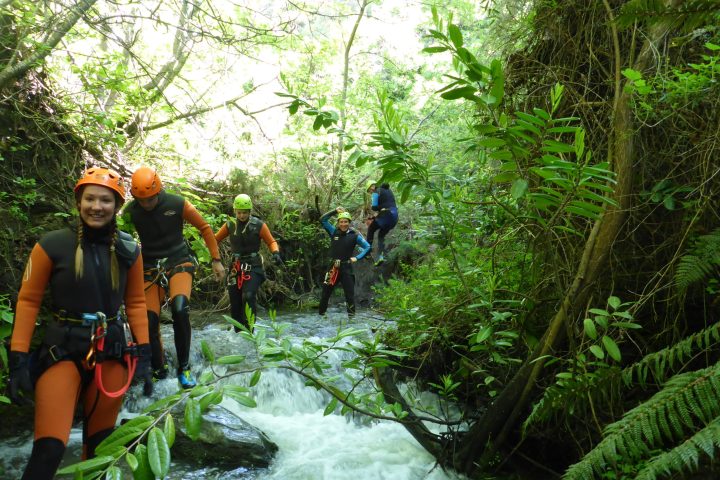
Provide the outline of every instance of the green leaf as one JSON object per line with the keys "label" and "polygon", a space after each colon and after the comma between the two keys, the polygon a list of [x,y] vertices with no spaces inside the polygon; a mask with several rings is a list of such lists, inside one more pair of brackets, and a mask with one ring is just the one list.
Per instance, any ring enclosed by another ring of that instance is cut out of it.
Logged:
{"label": "green leaf", "polygon": [[324,411],[324,417],[333,413],[338,403],[338,401],[336,397],[332,397],[331,401],[329,403],[326,407]]}
{"label": "green leaf", "polygon": [[598,336],[594,321],[589,318],[585,318],[583,324],[584,322],[584,330],[587,336],[594,340],[598,338],[596,337]]}
{"label": "green leaf", "polygon": [[232,390],[225,390],[224,394],[239,403],[239,404],[249,408],[256,408],[257,404],[254,399],[248,396]]}
{"label": "green leaf", "polygon": [[666,209],[671,211],[675,209],[675,201],[672,195],[666,195],[663,200],[663,204]]}
{"label": "green leaf", "polygon": [[261,370],[256,370],[253,374],[250,381],[249,386],[252,387],[256,385],[259,381],[261,377]]}
{"label": "green leaf", "polygon": [[612,359],[618,362],[622,361],[621,360],[621,354],[619,348],[616,343],[613,339],[607,336],[602,336],[602,342],[605,349]]}
{"label": "green leaf", "polygon": [[496,183],[502,183],[510,181],[512,181],[518,178],[518,174],[515,172],[503,172],[499,174],[492,178],[492,181]]}
{"label": "green leaf", "polygon": [[201,409],[198,401],[193,398],[188,398],[185,409],[184,417],[186,430],[188,435],[192,440],[196,440],[199,436],[202,419],[201,414]]}
{"label": "green leaf", "polygon": [[170,404],[175,402],[179,400],[181,393],[177,393],[161,399],[153,403],[144,409],[143,408],[143,412],[148,412],[157,411],[165,408]]}
{"label": "green leaf", "polygon": [[141,444],[136,447],[135,452],[135,456],[137,459],[137,468],[133,470],[133,476],[134,480],[155,480],[155,476],[150,468],[147,451],[147,446]]}
{"label": "green leaf", "polygon": [[519,178],[513,182],[510,193],[513,198],[517,200],[524,196],[527,191],[528,187],[528,181],[522,178]]}
{"label": "green leaf", "polygon": [[217,359],[217,363],[220,364],[235,364],[242,363],[245,359],[246,357],[242,355],[226,355],[228,356],[224,356]]}
{"label": "green leaf", "polygon": [[205,340],[201,340],[201,350],[203,354],[203,355],[208,362],[213,363],[214,361],[214,354],[209,344]]}
{"label": "green leaf", "polygon": [[115,460],[114,456],[100,456],[87,460],[68,466],[57,471],[58,474],[77,474],[81,472],[84,473],[95,471],[103,468]]}
{"label": "green leaf", "polygon": [[296,114],[299,108],[300,104],[301,103],[297,100],[294,100],[288,107],[288,111],[290,115],[292,115]]}
{"label": "green leaf", "polygon": [[441,98],[448,100],[453,100],[463,98],[475,100],[474,94],[478,91],[474,86],[465,86],[451,90],[450,90],[441,94]]}
{"label": "green leaf", "polygon": [[105,475],[102,480],[122,480],[123,477],[121,469],[114,465],[107,470]]}
{"label": "green leaf", "polygon": [[642,74],[639,72],[635,70],[628,68],[626,68],[626,69],[622,71],[622,74],[631,81],[636,81],[642,79]]}
{"label": "green leaf", "polygon": [[126,462],[131,470],[133,471],[137,470],[138,466],[138,461],[136,456],[132,453],[127,453],[125,457]]}
{"label": "green leaf", "polygon": [[213,391],[199,399],[200,407],[203,412],[207,410],[210,406],[218,404],[222,401],[223,393],[220,391]]}
{"label": "green leaf", "polygon": [[427,47],[423,49],[422,48],[422,52],[429,53],[439,53],[447,51],[449,48],[445,46],[435,46],[431,47]]}
{"label": "green leaf", "polygon": [[633,322],[616,321],[612,323],[612,325],[617,327],[629,329],[641,329],[642,327],[641,325]]}
{"label": "green leaf", "polygon": [[169,470],[170,462],[170,452],[168,444],[162,430],[154,426],[149,433],[147,445],[148,451],[148,456],[150,467],[155,476],[161,478],[165,478]]}
{"label": "green leaf", "polygon": [[458,49],[463,46],[463,37],[461,32],[457,25],[453,24],[448,24],[448,34],[452,42],[455,46]]}
{"label": "green leaf", "polygon": [[314,121],[312,126],[313,130],[318,130],[323,126],[324,118],[322,115],[317,115]]}
{"label": "green leaf", "polygon": [[495,148],[500,147],[506,145],[506,141],[500,138],[484,138],[474,143],[478,146],[488,148]]}
{"label": "green leaf", "polygon": [[170,413],[168,413],[165,418],[163,429],[164,434],[167,441],[168,447],[172,447],[174,443],[176,435],[176,431],[175,426],[174,419]]}
{"label": "green leaf", "polygon": [[612,296],[608,298],[608,305],[614,309],[615,309],[619,308],[622,303],[620,299],[621,298],[619,298],[615,296]]}
{"label": "green leaf", "polygon": [[524,112],[518,111],[517,113],[516,111],[516,116],[521,119],[527,121],[525,122],[533,123],[541,127],[545,127],[545,122],[542,120],[532,115],[528,114]]}
{"label": "green leaf", "polygon": [[601,347],[597,345],[591,345],[589,348],[590,352],[597,358],[601,360],[605,358],[605,354]]}
{"label": "green leaf", "polygon": [[108,453],[119,446],[124,446],[142,434],[153,422],[155,418],[145,415],[141,415],[130,420],[116,429],[96,447],[96,455],[110,454]]}
{"label": "green leaf", "polygon": [[485,342],[491,335],[493,332],[493,327],[489,326],[486,326],[481,329],[477,334],[475,339],[475,343],[478,344]]}

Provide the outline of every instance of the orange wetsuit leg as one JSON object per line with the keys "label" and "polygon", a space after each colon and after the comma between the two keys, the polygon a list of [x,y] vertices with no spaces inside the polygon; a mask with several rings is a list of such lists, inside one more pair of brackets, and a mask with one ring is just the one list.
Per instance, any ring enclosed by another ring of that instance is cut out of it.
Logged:
{"label": "orange wetsuit leg", "polygon": [[60,361],[49,368],[41,375],[37,382],[35,392],[35,439],[50,437],[58,439],[67,445],[81,386],[81,378],[75,363],[71,361]]}
{"label": "orange wetsuit leg", "polygon": [[155,283],[148,282],[146,281],[144,285],[145,291],[146,306],[147,310],[153,312],[159,316],[160,312],[161,306],[164,300],[165,293],[164,289]]}
{"label": "orange wetsuit leg", "polygon": [[[188,300],[190,299],[193,276],[190,272],[181,272],[173,275],[169,278],[169,296],[171,300],[178,295],[182,295],[186,296]],[[182,264],[182,266],[190,266],[193,264],[189,263]]]}
{"label": "orange wetsuit leg", "polygon": [[[83,393],[83,407],[85,422],[85,436],[88,438],[101,431],[114,428],[122,403],[124,396],[113,398],[107,396],[100,392],[94,380],[92,380]],[[111,392],[117,391],[126,384],[128,371],[124,364],[113,360],[102,362],[102,383],[106,391]]]}

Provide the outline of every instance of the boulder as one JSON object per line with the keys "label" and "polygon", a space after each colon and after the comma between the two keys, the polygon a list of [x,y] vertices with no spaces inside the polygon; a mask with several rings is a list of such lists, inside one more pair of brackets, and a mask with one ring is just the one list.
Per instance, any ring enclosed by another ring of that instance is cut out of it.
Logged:
{"label": "boulder", "polygon": [[180,424],[172,450],[173,460],[204,467],[213,467],[224,470],[234,469],[240,467],[267,467],[278,449],[277,445],[270,441],[266,434],[220,406],[213,406],[203,414],[203,421],[198,438],[194,441],[189,438],[185,432],[182,414],[176,417]]}

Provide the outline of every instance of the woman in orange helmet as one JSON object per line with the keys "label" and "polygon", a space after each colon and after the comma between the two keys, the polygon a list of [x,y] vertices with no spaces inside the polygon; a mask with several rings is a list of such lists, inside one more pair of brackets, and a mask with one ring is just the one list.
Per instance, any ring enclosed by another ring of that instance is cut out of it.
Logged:
{"label": "woman in orange helmet", "polygon": [[[93,458],[98,444],[112,432],[133,369],[145,380],[145,395],[152,394],[150,355],[143,289],[142,262],[138,246],[129,236],[116,229],[116,215],[124,201],[125,189],[119,174],[105,168],[89,168],[74,188],[80,222],[76,229],[65,228],[47,233],[35,245],[26,266],[18,298],[9,355],[10,370],[9,393],[14,403],[28,403],[33,387],[35,391],[35,428],[33,449],[22,479],[52,479],[61,461],[68,441],[77,402],[83,402],[83,458]],[[31,355],[29,349],[44,292],[49,285],[53,317],[46,325],[41,347]]]}
{"label": "woman in orange helmet", "polygon": [[140,238],[145,272],[145,293],[152,351],[152,364],[156,378],[165,378],[168,374],[160,335],[159,318],[161,307],[167,292],[169,297],[177,358],[177,377],[181,387],[186,389],[194,387],[196,383],[191,371],[189,360],[191,340],[191,327],[189,313],[189,302],[196,261],[183,236],[183,225],[187,221],[200,231],[212,257],[212,269],[217,280],[221,281],[225,275],[214,233],[209,225],[192,204],[181,196],[168,193],[163,188],[159,175],[151,167],[140,167],[133,173],[131,191],[134,198],[124,209]]}

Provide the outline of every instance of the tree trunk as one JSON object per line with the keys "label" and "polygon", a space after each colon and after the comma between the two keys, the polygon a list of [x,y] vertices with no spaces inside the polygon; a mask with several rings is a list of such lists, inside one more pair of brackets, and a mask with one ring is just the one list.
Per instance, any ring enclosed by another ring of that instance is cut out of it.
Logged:
{"label": "tree trunk", "polygon": [[49,55],[61,40],[85,13],[95,4],[97,0],[80,0],[76,6],[71,9],[71,13],[57,27],[54,31],[40,47],[23,61],[13,65],[7,65],[4,69],[0,70],[0,89],[5,88],[11,81],[24,75],[27,71],[41,63],[42,60]]}

